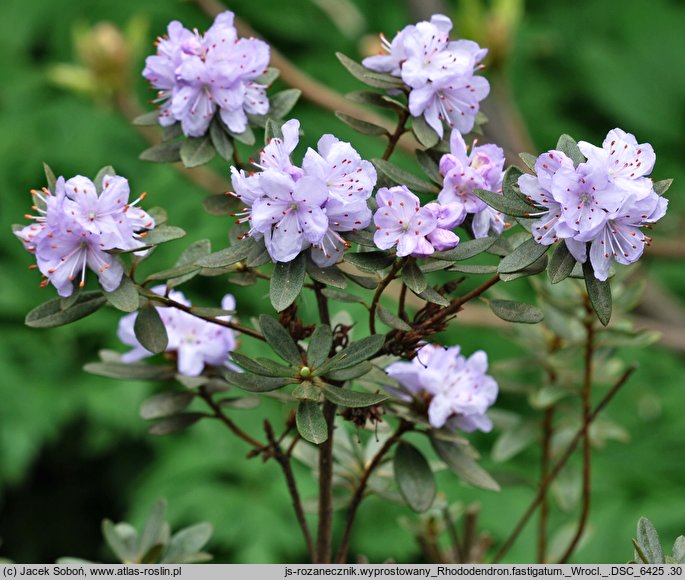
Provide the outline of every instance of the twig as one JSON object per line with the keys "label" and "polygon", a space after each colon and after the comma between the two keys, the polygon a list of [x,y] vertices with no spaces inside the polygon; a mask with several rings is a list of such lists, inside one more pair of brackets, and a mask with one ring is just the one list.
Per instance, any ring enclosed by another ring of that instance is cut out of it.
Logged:
{"label": "twig", "polygon": [[[497,563],[501,560],[511,547],[544,497],[550,485],[569,460],[583,436],[584,428],[580,427],[566,449],[549,472],[531,503],[522,516],[512,532],[496,553],[491,563]],[[590,415],[589,424],[593,422],[599,414],[620,390],[637,368],[636,366],[630,366],[623,374],[595,408]]]}
{"label": "twig", "polygon": [[290,449],[285,453],[281,450],[280,442],[275,439],[273,431],[269,422],[265,419],[264,427],[274,458],[280,465],[284,474],[286,481],[288,490],[290,494],[298,523],[302,531],[310,558],[313,561],[316,555],[313,540],[306,519],[301,499],[291,464]]}
{"label": "twig", "polygon": [[[542,439],[540,481],[542,482],[546,479],[549,469],[552,436],[553,432],[553,427],[554,405],[545,409],[542,427]],[[546,491],[542,499],[540,509],[540,517],[538,527],[538,535],[537,556],[536,561],[539,563],[544,563],[546,559],[546,554],[547,526],[549,511],[549,503]]]}
{"label": "twig", "polygon": [[409,110],[404,109],[399,113],[398,122],[394,132],[389,137],[389,141],[385,151],[384,152],[382,158],[384,160],[388,160],[392,154],[400,138],[407,130],[405,126],[409,116]]}
{"label": "twig", "polygon": [[255,448],[255,450],[264,450],[264,445],[243,431],[227,416],[225,414],[219,405],[213,400],[211,396],[204,387],[200,387],[199,392],[201,397],[214,412],[214,416],[226,425],[235,435]]}
{"label": "twig", "polygon": [[345,527],[336,557],[335,562],[339,564],[346,561],[353,527],[357,511],[364,497],[364,495],[369,478],[381,462],[385,455],[400,438],[405,433],[409,431],[413,428],[411,424],[401,421],[395,432],[389,437],[364,470],[352,497],[347,511]]}
{"label": "twig", "polygon": [[591,417],[591,391],[593,376],[594,339],[595,333],[593,311],[588,299],[586,302],[586,320],[585,324],[586,332],[586,344],[584,362],[584,379],[582,393],[583,423],[582,428],[583,450],[583,468],[582,501],[581,512],[576,533],[561,557],[558,563],[566,563],[576,548],[585,530],[589,513],[591,497],[591,443],[589,430]]}
{"label": "twig", "polygon": [[149,300],[158,302],[185,312],[208,322],[221,326],[235,330],[241,333],[257,339],[265,341],[264,335],[252,329],[233,322],[220,319],[208,316],[204,316],[193,311],[191,307],[164,296],[159,295],[152,293],[146,293],[145,297]]}
{"label": "twig", "polygon": [[447,506],[443,510],[443,519],[449,536],[452,549],[452,556],[451,561],[458,563],[463,562],[462,553],[463,551],[461,547],[458,532]]}
{"label": "twig", "polygon": [[388,273],[378,286],[373,296],[369,311],[369,327],[371,335],[376,333],[375,319],[377,307],[380,299],[383,293],[386,288],[394,278],[396,274],[406,263],[409,258],[405,257],[399,260],[396,260]]}
{"label": "twig", "polygon": [[398,306],[398,317],[407,322],[406,306],[405,304],[406,302],[407,288],[406,284],[402,283],[399,295]]}
{"label": "twig", "polygon": [[336,409],[336,405],[326,400],[323,405],[323,414],[327,425],[328,437],[319,447],[319,518],[316,563],[330,563],[332,555],[333,492],[333,459],[332,455],[334,431],[334,421]]}

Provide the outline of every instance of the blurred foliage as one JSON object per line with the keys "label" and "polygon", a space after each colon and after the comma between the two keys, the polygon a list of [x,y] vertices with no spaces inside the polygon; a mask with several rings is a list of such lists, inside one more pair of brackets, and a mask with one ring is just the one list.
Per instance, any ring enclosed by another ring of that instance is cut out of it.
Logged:
{"label": "blurred foliage", "polygon": [[[75,62],[74,35],[104,20],[124,30],[148,30],[141,53],[130,47],[135,70],[141,70],[146,51],[172,18],[204,30],[210,19],[190,2],[121,1],[7,0],[0,7],[0,55],[4,76],[0,91],[0,186],[5,193],[0,218],[0,275],[5,282],[0,297],[0,369],[0,533],[3,555],[22,562],[49,562],[66,552],[90,559],[110,558],[100,539],[99,522],[105,517],[142,523],[155,499],[162,495],[170,499],[169,517],[175,528],[201,520],[211,522],[216,530],[209,547],[216,561],[253,562],[304,561],[304,546],[293,540],[294,518],[277,465],[245,460],[245,445],[225,435],[220,425],[204,423],[175,436],[152,440],[136,411],[156,386],[135,381],[117,382],[87,374],[79,369],[103,348],[120,349],[113,332],[119,315],[108,309],[71,327],[43,331],[22,326],[25,313],[47,298],[21,246],[8,232],[29,208],[29,189],[43,185],[42,160],[64,175],[91,175],[107,163],[129,178],[133,191],[149,191],[148,205],[164,205],[172,222],[190,232],[189,241],[209,237],[217,249],[225,245],[225,227],[201,208],[204,192],[169,167],[144,163],[137,156],[148,145],[112,107],[54,85],[55,64]],[[529,0],[512,39],[504,72],[538,149],[551,148],[562,131],[595,143],[617,125],[652,143],[657,154],[655,178],[676,177],[670,196],[672,209],[658,235],[679,235],[685,204],[676,195],[685,179],[681,156],[685,109],[684,47],[685,6],[675,0],[600,2],[555,3]],[[625,561],[625,549],[615,534],[628,536],[638,514],[648,514],[666,536],[675,537],[682,528],[682,458],[685,425],[681,415],[684,366],[681,356],[665,349],[629,347],[621,352],[625,360],[640,362],[640,369],[606,414],[628,428],[630,445],[609,442],[594,466],[591,536],[575,558],[585,562]],[[342,33],[341,18],[351,19],[362,33],[392,33],[413,20],[409,2],[356,0],[345,17],[344,4],[294,0],[286,12],[277,0],[226,3],[300,67],[343,94],[361,87],[343,71],[333,52],[359,56],[358,37]],[[480,526],[501,541],[533,495],[529,483],[537,476],[538,454],[529,447],[506,467],[520,477],[497,495],[460,485],[446,473],[438,474],[439,489],[448,490],[449,501],[481,502]],[[411,533],[394,523],[406,510],[375,497],[361,511],[351,553],[363,552],[372,562],[391,557],[403,563],[422,557]],[[302,102],[294,109],[306,132],[302,145],[313,145],[321,133],[329,131],[353,143],[363,157],[378,156],[384,146],[378,139],[360,137],[330,113]],[[493,342],[493,330],[456,326],[446,333],[446,340],[460,343],[466,352],[485,347],[494,362],[522,354],[513,332],[501,332]],[[251,289],[230,286],[245,321],[268,305],[267,288],[259,285]],[[228,290],[224,278],[211,278],[186,289],[193,302],[209,305]],[[685,276],[678,262],[647,264],[641,275],[656,274],[676,292],[685,289]],[[285,410],[269,402],[259,409],[235,412],[237,422],[256,430],[264,413],[283,421]],[[512,562],[529,562],[534,551],[534,526],[530,526],[506,559]],[[477,15],[473,1],[449,3],[458,34],[461,10]],[[478,449],[490,450],[499,432],[473,437]],[[171,244],[157,254],[171,266],[181,252]],[[499,400],[502,408],[516,408],[522,403],[505,391]],[[134,84],[141,103],[152,97],[141,77]],[[312,481],[304,477],[303,497],[315,496]],[[226,176],[227,165],[216,158],[211,167]],[[567,517],[555,513],[549,526],[560,527]],[[501,467],[486,458],[496,474]],[[388,523],[378,535],[378,521]]]}

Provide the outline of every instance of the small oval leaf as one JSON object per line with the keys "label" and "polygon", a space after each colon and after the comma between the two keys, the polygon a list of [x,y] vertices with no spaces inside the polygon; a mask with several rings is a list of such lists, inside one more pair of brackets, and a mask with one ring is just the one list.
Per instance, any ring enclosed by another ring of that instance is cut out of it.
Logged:
{"label": "small oval leaf", "polygon": [[328,428],[320,406],[316,402],[309,400],[302,400],[298,406],[296,416],[296,423],[299,434],[306,440],[317,445],[322,443],[328,439]]}
{"label": "small oval leaf", "polygon": [[148,304],[140,309],[134,323],[134,332],[136,337],[142,346],[152,353],[159,353],[164,352],[168,344],[168,337],[166,328],[156,308]]}
{"label": "small oval leaf", "polygon": [[279,262],[275,264],[270,283],[270,292],[269,292],[271,303],[277,312],[281,312],[291,305],[299,295],[302,289],[304,283],[306,268],[305,256],[301,254],[296,258],[288,263]]}
{"label": "small oval leaf", "polygon": [[541,309],[533,305],[507,300],[490,300],[489,305],[494,314],[505,321],[530,324],[540,323],[544,318],[544,315]]}
{"label": "small oval leaf", "polygon": [[402,496],[411,509],[419,513],[425,512],[433,503],[437,489],[434,475],[426,459],[416,447],[405,442],[400,442],[397,446],[393,460],[394,476]]}

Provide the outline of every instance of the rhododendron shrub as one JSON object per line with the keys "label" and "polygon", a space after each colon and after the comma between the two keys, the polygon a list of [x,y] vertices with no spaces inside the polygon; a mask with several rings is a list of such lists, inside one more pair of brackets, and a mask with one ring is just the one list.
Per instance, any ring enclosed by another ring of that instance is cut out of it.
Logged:
{"label": "rhododendron shrub", "polygon": [[[36,261],[35,267],[58,295],[27,314],[30,327],[51,327],[74,322],[107,306],[123,312],[116,333],[123,344],[117,352],[105,351],[85,369],[103,376],[157,381],[160,390],[140,411],[156,436],[179,432],[202,420],[215,420],[244,442],[249,456],[275,460],[282,469],[302,538],[312,562],[347,562],[358,510],[369,493],[404,502],[415,512],[451,513],[438,493],[434,470],[448,468],[463,482],[483,489],[482,507],[501,484],[479,464],[472,432],[496,432],[494,458],[504,461],[535,442],[540,413],[579,413],[568,401],[582,400],[579,428],[539,482],[538,504],[577,446],[590,447],[589,424],[630,376],[630,367],[610,378],[613,385],[594,413],[591,406],[597,339],[615,311],[629,310],[624,267],[637,262],[652,239],[644,233],[666,214],[668,180],[652,181],[656,156],[650,145],[619,128],[610,129],[601,147],[563,135],[554,147],[537,157],[522,153],[524,171],[495,143],[486,143],[476,134],[484,121],[478,110],[490,87],[481,70],[488,51],[469,40],[450,38],[453,23],[442,14],[403,29],[390,41],[383,39],[381,54],[357,62],[339,53],[338,59],[354,77],[376,91],[357,92],[354,99],[393,110],[398,118],[394,127],[382,127],[341,114],[339,118],[362,133],[384,136],[389,141],[381,158],[363,159],[354,142],[344,141],[321,127],[303,127],[291,110],[300,91],[271,92],[269,86],[278,73],[269,66],[270,47],[262,40],[238,37],[232,12],[223,12],[204,34],[173,21],[142,72],[155,91],[158,108],[135,122],[161,126],[163,142],[141,153],[143,159],[197,166],[220,155],[233,189],[204,205],[223,217],[215,225],[230,242],[214,250],[207,239],[183,247],[184,230],[167,223],[167,213],[159,207],[141,208],[145,194],[130,202],[130,181],[107,166],[96,177],[57,177],[46,167],[47,184],[34,194],[34,214],[13,232]],[[497,332],[472,351],[443,338],[466,304],[480,299],[513,329],[540,375],[524,390],[532,409],[527,418],[503,407],[497,395],[511,373],[493,362],[487,351],[503,337]],[[288,409],[284,424],[242,425],[239,411],[266,398],[276,399]],[[308,516],[293,466],[298,461],[310,467],[319,487],[316,513]],[[250,320],[230,291],[238,283],[269,297],[258,316]],[[403,167],[390,160],[403,135],[411,130],[419,144],[414,167]],[[460,554],[456,547],[444,560],[501,559],[520,529],[489,553]],[[535,304],[512,299],[507,283],[525,278],[536,295]],[[156,263],[156,247],[172,243],[179,248],[176,264]],[[224,298],[206,296],[206,276],[227,280]],[[561,560],[569,558],[584,531],[583,519]],[[316,149],[299,146],[301,132],[314,137]],[[252,148],[250,162],[241,161],[236,148]],[[581,320],[581,332],[568,337],[567,328]],[[549,444],[553,425],[542,434]],[[254,146],[263,132],[264,147]]]}

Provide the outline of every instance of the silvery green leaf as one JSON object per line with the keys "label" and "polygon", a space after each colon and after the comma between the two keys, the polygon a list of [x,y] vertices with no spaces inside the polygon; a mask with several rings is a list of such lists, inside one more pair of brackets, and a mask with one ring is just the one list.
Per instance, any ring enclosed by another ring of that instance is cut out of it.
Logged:
{"label": "silvery green leaf", "polygon": [[204,209],[211,215],[223,217],[234,213],[236,209],[234,199],[224,193],[222,194],[214,194],[206,197],[202,203]]}
{"label": "silvery green leaf", "polygon": [[128,313],[137,311],[139,304],[139,295],[136,286],[128,276],[124,275],[120,284],[116,289],[111,292],[105,292],[104,294],[108,302],[117,309]]}
{"label": "silvery green leaf", "polygon": [[164,352],[168,344],[168,338],[166,328],[156,308],[148,304],[140,309],[134,323],[134,332],[137,339],[144,348],[153,353],[159,353]]}
{"label": "silvery green leaf", "polygon": [[183,237],[187,234],[183,229],[173,226],[162,225],[149,231],[145,239],[145,243],[150,246],[157,245],[178,239]]}
{"label": "silvery green leaf", "polygon": [[167,538],[164,538],[165,527],[168,528],[164,518],[166,509],[166,502],[163,498],[156,502],[151,513],[146,522],[140,538],[140,542],[138,548],[138,555],[137,562],[150,561],[155,562],[161,554],[161,548],[157,554],[157,558],[151,558],[149,553],[154,547],[159,546],[161,547]]}
{"label": "silvery green leaf", "polygon": [[641,517],[637,526],[637,542],[640,547],[642,552],[647,559],[647,564],[665,564],[663,551],[657,531],[651,522],[646,517]]}
{"label": "silvery green leaf", "polygon": [[75,301],[67,308],[62,308],[62,298],[54,298],[36,307],[27,314],[25,320],[25,324],[30,327],[37,328],[47,328],[59,326],[73,322],[85,317],[95,312],[105,304],[106,299],[102,292],[98,291],[79,292]]}
{"label": "silvery green leaf", "polygon": [[427,301],[441,306],[446,307],[450,305],[450,301],[438,292],[432,287],[428,286],[425,290],[417,295]]}
{"label": "silvery green leaf", "polygon": [[659,195],[666,193],[673,183],[673,179],[667,179],[654,182],[653,187],[654,191]]}
{"label": "silvery green leaf", "polygon": [[301,90],[297,89],[286,89],[271,96],[270,100],[269,110],[267,114],[268,117],[279,120],[285,118],[295,105],[301,95]]}
{"label": "silvery green leaf", "polygon": [[318,369],[319,374],[325,374],[325,371],[348,368],[372,357],[381,349],[385,341],[385,336],[376,334],[351,343],[346,348],[339,352]]}
{"label": "silvery green leaf", "polygon": [[125,363],[108,361],[106,362],[98,362],[88,363],[83,367],[85,371],[94,374],[111,378],[135,380],[166,380],[174,378],[176,368],[169,366],[154,365],[143,363]]}
{"label": "silvery green leaf", "polygon": [[306,267],[305,255],[301,254],[293,260],[287,263],[279,262],[275,265],[270,282],[270,292],[269,294],[272,305],[277,312],[281,312],[291,305],[299,295],[302,289],[304,283]]}
{"label": "silvery green leaf", "polygon": [[543,312],[537,307],[533,305],[507,300],[489,300],[488,305],[495,315],[504,320],[511,322],[531,324],[535,324],[541,322],[544,318]]}
{"label": "silvery green leaf", "polygon": [[317,368],[327,359],[331,349],[333,341],[333,337],[330,326],[324,324],[320,324],[315,329],[310,338],[307,350],[307,364],[312,368]]}
{"label": "silvery green leaf", "polygon": [[155,145],[145,150],[139,155],[139,159],[154,162],[176,162],[181,161],[181,142],[167,142]]}
{"label": "silvery green leaf", "polygon": [[207,163],[212,160],[215,154],[215,150],[209,137],[201,137],[197,138],[188,138],[182,142],[180,150],[181,160],[185,166],[191,168]]}
{"label": "silvery green leaf", "polygon": [[498,272],[503,273],[514,273],[523,270],[541,258],[546,252],[549,247],[538,243],[532,238],[531,238],[519,245],[508,255],[503,258],[498,266]]}
{"label": "silvery green leaf", "polygon": [[600,281],[595,277],[593,267],[589,258],[583,265],[583,271],[586,288],[591,304],[601,323],[606,327],[610,321],[612,309],[612,300],[611,289],[609,281]]}
{"label": "silvery green leaf", "polygon": [[401,441],[396,448],[393,460],[394,476],[402,496],[411,509],[419,513],[424,512],[430,508],[434,500],[437,490],[435,478],[428,462],[419,450],[411,444]]}
{"label": "silvery green leaf", "polygon": [[404,266],[402,270],[402,280],[405,285],[415,293],[419,294],[425,290],[427,286],[427,281],[423,273],[417,265],[415,260],[409,260]]}
{"label": "silvery green leaf", "polygon": [[399,78],[373,72],[340,52],[336,52],[336,56],[350,74],[362,82],[372,87],[384,89],[395,89],[403,86],[403,82]]}
{"label": "silvery green leaf", "polygon": [[213,532],[213,528],[211,524],[207,523],[200,523],[195,525],[185,528],[177,532],[172,536],[162,557],[159,563],[190,563],[198,560],[188,559],[197,554],[207,544]]}
{"label": "silvery green leaf", "polygon": [[535,171],[535,165],[537,161],[537,157],[529,153],[519,153],[519,156],[525,164],[531,171]]}
{"label": "silvery green leaf", "polygon": [[537,440],[539,428],[534,422],[524,422],[510,429],[502,432],[495,442],[492,449],[492,459],[497,462],[503,462],[508,460],[517,455]]}
{"label": "silvery green leaf", "polygon": [[431,438],[431,442],[436,452],[445,463],[462,479],[466,482],[478,487],[494,491],[499,491],[501,486],[481,467],[476,462],[465,450],[462,446],[446,442],[436,438]]}
{"label": "silvery green leaf", "polygon": [[221,158],[232,163],[233,159],[234,147],[231,138],[224,129],[222,124],[216,117],[210,125],[210,136],[212,145]]}
{"label": "silvery green leaf", "polygon": [[350,303],[354,303],[363,304],[364,300],[360,297],[356,295],[349,292],[333,288],[325,288],[321,290],[323,295],[332,300],[340,302]]}
{"label": "silvery green leaf", "polygon": [[488,250],[495,242],[498,239],[494,237],[485,237],[459,243],[455,248],[441,252],[436,252],[430,256],[430,258],[448,261],[459,261],[468,259]]}
{"label": "silvery green leaf", "polygon": [[343,289],[347,284],[347,280],[341,271],[335,266],[325,268],[321,268],[311,261],[308,261],[306,266],[307,272],[312,279],[321,283]]}
{"label": "silvery green leaf", "polygon": [[153,425],[147,430],[150,435],[162,436],[182,431],[189,427],[202,418],[208,416],[202,413],[184,413],[165,418]]}
{"label": "silvery green leaf", "polygon": [[439,166],[436,160],[432,158],[429,154],[421,150],[416,150],[415,154],[418,162],[428,177],[434,182],[441,186],[443,182],[443,178],[439,171]]}
{"label": "silvery green leaf", "polygon": [[297,407],[296,418],[296,423],[299,434],[307,441],[319,445],[328,439],[328,427],[319,404],[310,400],[301,400]]}
{"label": "silvery green leaf", "polygon": [[326,376],[333,381],[342,381],[342,382],[358,378],[365,375],[373,369],[373,365],[367,361],[363,361],[357,365],[348,368],[331,371],[328,372]]}
{"label": "silvery green leaf", "polygon": [[566,244],[563,241],[558,244],[549,261],[547,271],[552,284],[556,284],[568,277],[571,273],[576,263],[576,260],[567,248]]}
{"label": "silvery green leaf", "polygon": [[275,369],[272,365],[266,366],[259,363],[259,362],[237,352],[232,352],[231,357],[234,362],[247,371],[258,375],[270,377],[291,377],[296,375],[296,371],[292,367],[288,367],[274,363],[272,364],[277,366]]}
{"label": "silvery green leaf", "polygon": [[159,110],[155,110],[140,115],[134,118],[132,122],[133,125],[142,126],[154,126],[159,124]]}
{"label": "silvery green leaf", "polygon": [[48,190],[54,193],[55,192],[56,178],[55,174],[51,168],[47,163],[43,162],[44,171],[46,178],[46,182]]}
{"label": "silvery green leaf", "polygon": [[570,136],[566,134],[562,134],[557,143],[556,149],[567,155],[573,162],[576,167],[587,160],[580,150],[575,140]]}
{"label": "silvery green leaf", "polygon": [[542,211],[544,211],[528,204],[521,199],[513,199],[497,193],[481,189],[474,189],[473,194],[491,207],[507,215],[514,217],[534,217]]}
{"label": "silvery green leaf", "polygon": [[367,407],[375,405],[388,399],[388,395],[354,391],[341,387],[337,387],[325,384],[322,389],[327,400],[339,406],[351,408],[356,408]]}
{"label": "silvery green leaf", "polygon": [[406,322],[383,306],[378,304],[377,311],[378,318],[385,324],[392,328],[407,332],[412,330],[411,326]]}
{"label": "silvery green leaf", "polygon": [[439,136],[435,131],[425,120],[423,116],[422,116],[412,118],[412,130],[418,141],[427,149],[436,146],[440,140]]}
{"label": "silvery green leaf", "polygon": [[140,417],[147,420],[161,418],[176,414],[188,407],[194,398],[194,394],[187,391],[185,392],[164,392],[154,396],[144,401],[140,408]]}
{"label": "silvery green leaf", "polygon": [[383,135],[389,134],[385,128],[366,121],[361,120],[336,110],[335,115],[336,117],[359,133],[367,135],[374,135],[376,136]]}
{"label": "silvery green leaf", "polygon": [[205,268],[222,268],[229,266],[246,259],[249,251],[253,244],[252,238],[246,238],[229,247],[210,254],[198,260],[195,265]]}
{"label": "silvery green leaf", "polygon": [[98,171],[93,180],[97,192],[101,193],[103,189],[103,180],[106,175],[113,176],[117,175],[113,167],[108,165],[103,167]]}
{"label": "silvery green leaf", "polygon": [[259,319],[259,324],[262,332],[265,338],[276,354],[289,363],[294,365],[299,368],[303,363],[301,354],[296,344],[286,329],[274,318],[266,314],[262,314]]}
{"label": "silvery green leaf", "polygon": [[106,542],[117,558],[122,562],[136,562],[138,539],[136,530],[128,524],[124,523],[115,524],[107,518],[102,523],[102,532]]}
{"label": "silvery green leaf", "polygon": [[369,272],[377,272],[386,268],[394,262],[394,258],[386,252],[382,251],[373,251],[369,252],[358,252],[354,253],[350,252],[346,253],[344,257],[345,261],[352,264],[361,270]]}
{"label": "silvery green leaf", "polygon": [[419,178],[411,173],[392,163],[381,159],[372,159],[372,162],[379,172],[383,174],[394,183],[398,185],[403,185],[414,192],[420,192],[438,194],[440,190],[436,185],[432,183]]}

